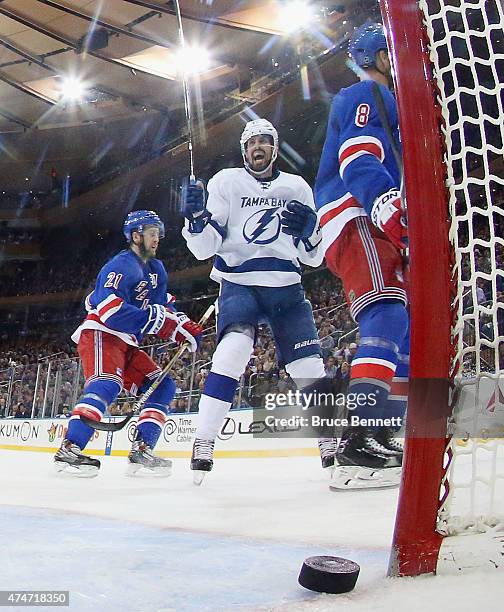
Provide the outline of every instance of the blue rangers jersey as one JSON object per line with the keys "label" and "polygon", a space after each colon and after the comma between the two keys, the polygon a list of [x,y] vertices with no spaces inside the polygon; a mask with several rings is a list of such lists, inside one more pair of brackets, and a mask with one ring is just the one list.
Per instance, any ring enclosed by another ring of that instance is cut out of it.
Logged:
{"label": "blue rangers jersey", "polygon": [[218,172],[208,183],[207,209],[212,215],[211,222],[199,233],[191,233],[186,222],[182,233],[191,252],[200,260],[216,255],[211,275],[212,279],[219,282],[223,279],[241,285],[275,287],[286,286],[299,283],[301,279],[300,262],[315,267],[322,263],[323,256],[318,226],[308,240],[302,241],[281,232],[281,212],[291,200],[296,200],[315,209],[312,190],[302,177],[288,173],[276,172],[270,180],[257,180],[243,168],[230,168]]}
{"label": "blue rangers jersey", "polygon": [[[347,223],[355,217],[370,215],[375,199],[392,189],[400,189],[401,175],[389,138],[380,120],[373,90],[374,81],[366,80],[343,89],[335,96],[331,109],[315,187],[315,198],[323,239],[323,249],[324,253],[338,237]],[[382,85],[378,85],[394,137],[396,147],[400,152],[400,143],[396,100],[391,92]]]}
{"label": "blue rangers jersey", "polygon": [[167,273],[161,261],[157,259],[152,259],[145,263],[131,250],[127,249],[122,251],[106,263],[99,272],[93,292],[86,297],[85,305],[88,315],[72,336],[72,340],[78,343],[82,331],[86,329],[100,330],[119,337],[128,344],[138,346],[143,337],[143,329],[149,318],[146,309],[148,305],[156,304],[167,305],[175,299],[167,292]]}

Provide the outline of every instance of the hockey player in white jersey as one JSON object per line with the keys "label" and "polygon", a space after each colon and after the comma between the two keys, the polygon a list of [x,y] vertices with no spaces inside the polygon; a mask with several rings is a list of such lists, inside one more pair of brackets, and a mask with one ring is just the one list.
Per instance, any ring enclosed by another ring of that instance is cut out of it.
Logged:
{"label": "hockey player in white jersey", "polygon": [[[186,218],[183,234],[189,248],[196,258],[203,260],[215,255],[211,278],[220,283],[217,325],[217,346],[199,404],[199,419],[191,462],[195,483],[200,484],[206,472],[212,470],[214,443],[226,415],[231,406],[239,380],[250,360],[259,323],[267,321],[275,340],[279,360],[301,389],[310,386],[320,392],[327,392],[327,383],[311,306],[305,297],[301,282],[300,263],[316,267],[322,263],[318,222],[311,188],[302,177],[276,170],[274,165],[278,152],[278,133],[267,119],[257,119],[247,123],[240,139],[244,167],[220,170],[208,183],[208,200],[201,182],[186,186],[182,191],[181,211]],[[318,439],[323,467],[333,467],[336,444],[332,438]]]}

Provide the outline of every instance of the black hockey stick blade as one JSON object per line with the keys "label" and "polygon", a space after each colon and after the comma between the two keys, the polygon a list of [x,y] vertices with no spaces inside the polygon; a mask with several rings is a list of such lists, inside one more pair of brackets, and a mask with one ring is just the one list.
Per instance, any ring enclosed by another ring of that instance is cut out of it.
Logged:
{"label": "black hockey stick blade", "polygon": [[120,430],[124,428],[134,415],[134,412],[129,412],[123,420],[115,422],[105,422],[97,421],[85,416],[80,416],[80,419],[87,425],[91,427],[95,430],[111,432],[115,432]]}

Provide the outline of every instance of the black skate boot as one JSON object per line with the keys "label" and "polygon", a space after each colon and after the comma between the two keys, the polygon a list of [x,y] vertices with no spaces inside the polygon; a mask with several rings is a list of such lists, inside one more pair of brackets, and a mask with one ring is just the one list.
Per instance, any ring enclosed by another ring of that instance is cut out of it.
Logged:
{"label": "black skate boot", "polygon": [[335,458],[338,446],[336,438],[318,438],[318,444],[322,467],[332,473],[335,465]]}
{"label": "black skate boot", "polygon": [[167,477],[171,475],[172,467],[172,460],[162,458],[153,454],[151,447],[141,439],[138,439],[133,442],[132,447],[128,456],[127,476],[132,476],[136,475],[143,468],[158,476]]}
{"label": "black skate boot", "polygon": [[194,485],[200,486],[206,474],[212,470],[213,466],[213,453],[215,441],[213,440],[204,440],[196,438],[194,442],[191,460],[190,469],[194,471],[193,478]]}
{"label": "black skate boot", "polygon": [[373,430],[362,427],[354,427],[346,430],[339,445],[336,455],[339,466],[335,471],[330,488],[334,490],[370,489],[396,486],[399,485],[401,457],[396,451],[390,450],[375,440]]}
{"label": "black skate boot", "polygon": [[65,439],[60,448],[56,453],[54,457],[54,465],[57,472],[64,473],[80,477],[85,477],[89,478],[97,476],[100,466],[100,461],[94,458],[83,454],[79,446],[73,442]]}
{"label": "black skate boot", "polygon": [[404,447],[402,441],[396,437],[394,429],[390,427],[380,427],[376,433],[375,432],[374,438],[376,441],[387,449],[396,453],[402,464],[402,456],[404,451]]}

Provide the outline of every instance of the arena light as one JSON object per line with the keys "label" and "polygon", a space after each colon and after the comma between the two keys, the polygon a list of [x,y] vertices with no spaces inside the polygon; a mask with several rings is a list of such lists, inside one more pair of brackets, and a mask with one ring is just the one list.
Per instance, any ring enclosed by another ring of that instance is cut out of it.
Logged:
{"label": "arena light", "polygon": [[310,3],[302,0],[292,0],[284,5],[284,7],[281,13],[281,17],[283,24],[283,28],[286,34],[291,34],[310,25],[315,20],[315,11],[313,7]]}
{"label": "arena light", "polygon": [[83,100],[87,92],[87,88],[84,81],[77,77],[69,76],[70,77],[65,77],[61,80],[60,93],[60,98],[62,101],[73,102],[78,102]]}
{"label": "arena light", "polygon": [[210,68],[210,55],[207,49],[197,46],[190,46],[188,45],[179,49],[176,54],[176,60],[178,71],[187,74],[198,74],[204,72]]}

